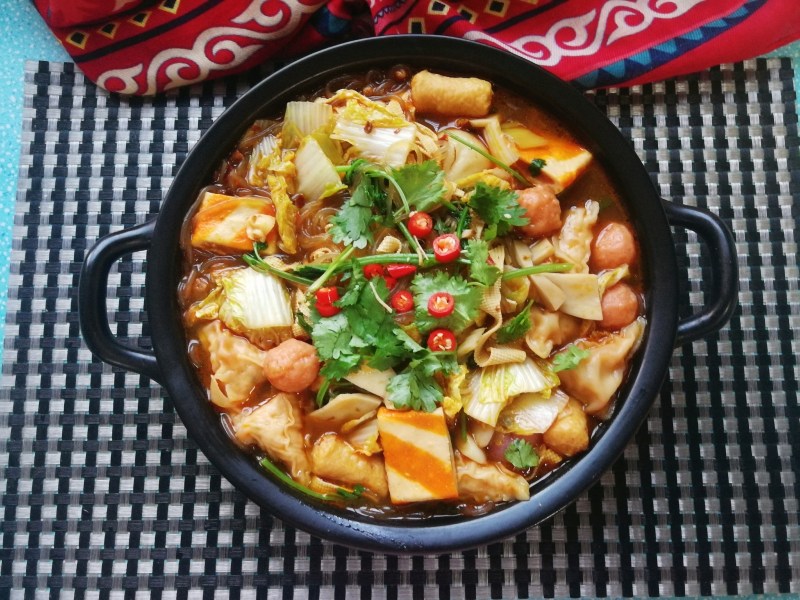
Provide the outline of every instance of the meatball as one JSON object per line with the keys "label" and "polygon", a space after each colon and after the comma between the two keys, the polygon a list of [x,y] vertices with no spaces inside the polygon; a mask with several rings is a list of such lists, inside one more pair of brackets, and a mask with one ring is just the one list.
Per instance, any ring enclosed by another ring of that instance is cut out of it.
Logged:
{"label": "meatball", "polygon": [[557,232],[562,226],[560,203],[552,189],[544,185],[523,189],[518,196],[518,202],[525,210],[530,223],[519,228],[524,234],[532,237],[540,237]]}
{"label": "meatball", "polygon": [[594,238],[592,242],[590,262],[591,269],[596,272],[601,270],[615,268],[624,264],[633,265],[637,257],[637,250],[633,234],[627,226],[617,222],[613,222],[606,225]]}
{"label": "meatball", "polygon": [[289,339],[267,352],[264,364],[264,372],[270,383],[277,389],[284,392],[294,393],[302,391],[310,387],[318,375],[320,368],[320,362],[315,348],[310,344],[294,339]]}
{"label": "meatball", "polygon": [[559,414],[557,419],[544,434],[543,441],[551,449],[566,457],[570,457],[588,448],[589,440],[588,419],[580,403],[571,398]]}
{"label": "meatball", "polygon": [[621,329],[634,321],[638,315],[639,311],[639,301],[638,297],[631,287],[624,283],[619,283],[606,290],[601,300],[601,306],[603,315],[603,319],[599,322],[599,326],[604,329],[611,330]]}

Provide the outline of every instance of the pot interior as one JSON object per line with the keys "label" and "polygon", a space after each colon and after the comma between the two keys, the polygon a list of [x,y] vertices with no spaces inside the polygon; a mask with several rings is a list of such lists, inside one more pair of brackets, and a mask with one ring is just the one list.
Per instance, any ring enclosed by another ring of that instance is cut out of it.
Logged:
{"label": "pot interior", "polygon": [[[672,351],[677,321],[677,269],[669,226],[651,180],[630,144],[604,115],[571,86],[522,59],[493,48],[457,39],[423,36],[404,36],[364,40],[339,46],[296,62],[258,84],[220,116],[187,157],[164,200],[148,256],[147,297],[153,342],[166,387],[187,429],[216,467],[244,493],[282,519],[321,537],[364,549],[394,552],[441,552],[474,546],[506,537],[543,520],[570,504],[615,461],[644,419],[663,381]],[[639,238],[645,289],[647,330],[609,419],[596,428],[589,452],[576,459],[568,461],[531,485],[531,501],[510,504],[482,517],[440,516],[411,521],[378,521],[353,512],[297,496],[272,480],[248,455],[237,447],[224,431],[188,359],[176,290],[181,274],[180,228],[186,214],[224,157],[256,118],[276,115],[286,102],[320,87],[335,77],[398,64],[484,78],[532,101],[564,123],[606,169],[619,190]]]}

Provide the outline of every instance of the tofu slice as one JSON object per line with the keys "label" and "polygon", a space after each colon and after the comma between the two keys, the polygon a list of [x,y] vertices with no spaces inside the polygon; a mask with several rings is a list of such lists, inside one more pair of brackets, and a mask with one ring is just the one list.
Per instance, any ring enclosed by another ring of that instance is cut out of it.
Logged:
{"label": "tofu slice", "polygon": [[542,169],[542,173],[546,175],[550,178],[557,184],[553,189],[558,193],[569,187],[588,166],[592,159],[592,154],[588,151],[581,148],[572,156],[565,158],[559,158],[555,156],[549,158],[545,158],[546,164]]}
{"label": "tofu slice", "polygon": [[377,417],[381,444],[383,449],[390,496],[393,505],[422,501],[454,499],[458,497],[458,487],[453,451],[444,413],[441,407],[432,412],[392,410],[381,406]]}
{"label": "tofu slice", "polygon": [[[555,193],[559,193],[568,187],[582,174],[592,161],[592,154],[587,150],[573,143],[557,139],[541,138],[542,143],[534,147],[521,147],[518,140],[518,148],[521,158],[528,163],[534,159],[543,159],[545,163],[541,170],[542,175],[548,180]],[[515,141],[520,136],[514,135]]]}

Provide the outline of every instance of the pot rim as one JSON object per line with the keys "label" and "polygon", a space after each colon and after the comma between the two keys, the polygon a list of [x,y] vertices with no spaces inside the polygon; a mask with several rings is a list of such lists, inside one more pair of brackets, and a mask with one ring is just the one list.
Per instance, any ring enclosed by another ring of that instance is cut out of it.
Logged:
{"label": "pot rim", "polygon": [[[459,550],[503,539],[541,522],[570,505],[616,461],[645,418],[667,373],[677,328],[677,263],[669,224],[650,177],[629,142],[609,120],[575,88],[524,59],[489,46],[454,38],[409,35],[359,40],[326,49],[292,63],[257,84],[219,116],[186,157],[164,199],[147,256],[146,297],[153,345],[165,386],[190,435],[217,469],[248,497],[284,521],[319,537],[360,549],[393,553],[434,553]],[[588,452],[532,484],[530,501],[514,503],[477,518],[459,517],[403,522],[372,520],[292,493],[268,474],[227,436],[199,384],[186,352],[186,344],[175,291],[180,274],[179,225],[210,175],[252,121],[339,74],[362,72],[373,66],[388,66],[400,63],[484,77],[505,88],[528,97],[558,118],[601,160],[620,192],[639,238],[643,271],[648,282],[645,297],[647,325],[645,334],[609,420],[598,426]]]}

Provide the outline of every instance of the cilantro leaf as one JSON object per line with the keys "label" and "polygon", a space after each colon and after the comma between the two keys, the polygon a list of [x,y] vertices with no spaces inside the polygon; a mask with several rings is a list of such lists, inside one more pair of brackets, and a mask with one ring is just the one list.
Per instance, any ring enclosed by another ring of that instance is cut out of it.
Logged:
{"label": "cilantro leaf", "polygon": [[581,361],[590,356],[590,351],[582,348],[572,343],[564,350],[556,355],[552,361],[553,372],[557,372],[565,370],[570,370],[575,368],[579,365]]}
{"label": "cilantro leaf", "polygon": [[[482,288],[470,284],[459,276],[439,271],[432,275],[419,273],[412,282],[411,287],[415,297],[415,313],[416,325],[421,332],[426,332],[436,328],[446,328],[458,334],[477,318],[479,306],[482,298],[483,292]],[[455,301],[454,311],[446,317],[437,318],[428,313],[427,307],[430,297],[436,292],[446,292],[451,294]]]}
{"label": "cilantro leaf", "polygon": [[392,175],[396,183],[402,190],[410,206],[421,211],[430,211],[438,206],[445,191],[444,178],[444,171],[432,160],[417,164],[409,164],[392,170]]}
{"label": "cilantro leaf", "polygon": [[362,358],[358,350],[366,346],[365,342],[353,334],[348,320],[345,314],[340,313],[331,317],[318,320],[313,326],[311,332],[313,343],[321,360],[325,363],[321,371],[322,376],[332,379],[339,379],[347,375],[359,365]]}
{"label": "cilantro leaf", "polygon": [[367,176],[362,176],[351,196],[342,206],[338,213],[330,219],[331,227],[329,232],[334,242],[362,249],[373,242],[373,238],[370,226],[374,220],[373,207],[385,203],[386,195],[381,186],[373,179]]}
{"label": "cilantro leaf", "polygon": [[326,266],[322,266],[309,264],[305,264],[293,269],[291,273],[298,276],[311,280],[312,282],[322,275],[326,270]]}
{"label": "cilantro leaf", "polygon": [[444,395],[441,387],[436,379],[436,374],[440,373],[445,375],[455,373],[459,368],[455,352],[433,352],[419,344],[402,329],[396,328],[394,332],[395,337],[404,345],[407,350],[413,353],[414,357],[403,371],[391,379],[387,387],[387,397],[396,407],[403,407],[430,412],[436,409],[443,399]]}
{"label": "cilantro leaf", "polygon": [[469,201],[470,207],[477,213],[486,224],[483,237],[488,241],[507,234],[513,226],[523,226],[529,223],[525,210],[517,201],[517,194],[513,191],[491,186],[479,181]]}
{"label": "cilantro leaf", "polygon": [[414,340],[407,332],[397,327],[394,331],[395,337],[402,343],[407,350],[414,354],[424,352],[425,348]]}
{"label": "cilantro leaf", "polygon": [[340,299],[334,303],[337,307],[343,308],[356,305],[360,298],[362,292],[367,283],[366,279],[361,268],[354,266],[352,272],[349,284],[346,290]]}
{"label": "cilantro leaf", "polygon": [[516,468],[521,470],[538,466],[539,461],[539,457],[537,453],[530,443],[523,439],[516,438],[509,444],[504,453],[504,457]]}
{"label": "cilantro leaf", "polygon": [[393,376],[387,387],[387,399],[397,407],[401,407],[432,412],[441,402],[443,398],[443,392],[433,377],[411,367],[406,372]]}
{"label": "cilantro leaf", "polygon": [[540,174],[543,167],[547,164],[545,159],[539,158],[535,158],[529,163],[528,169],[532,176],[536,177]]}
{"label": "cilantro leaf", "polygon": [[525,306],[522,311],[499,328],[496,334],[496,338],[499,343],[504,344],[511,342],[525,336],[531,327],[530,309],[533,301],[529,301]]}
{"label": "cilantro leaf", "polygon": [[361,498],[366,488],[360,484],[356,484],[351,492],[344,488],[337,488],[336,492],[343,498],[347,500],[353,500]]}
{"label": "cilantro leaf", "polygon": [[355,181],[357,175],[361,174],[368,169],[372,165],[365,159],[361,158],[357,158],[346,167],[343,173],[343,179],[345,184],[350,185]]}
{"label": "cilantro leaf", "polygon": [[358,369],[363,357],[359,354],[352,353],[343,355],[336,359],[327,360],[320,370],[320,375],[329,380],[340,380]]}
{"label": "cilantro leaf", "polygon": [[469,268],[470,278],[487,287],[493,285],[501,275],[500,269],[492,264],[489,264],[489,248],[486,240],[469,240],[464,253],[470,262]]}

